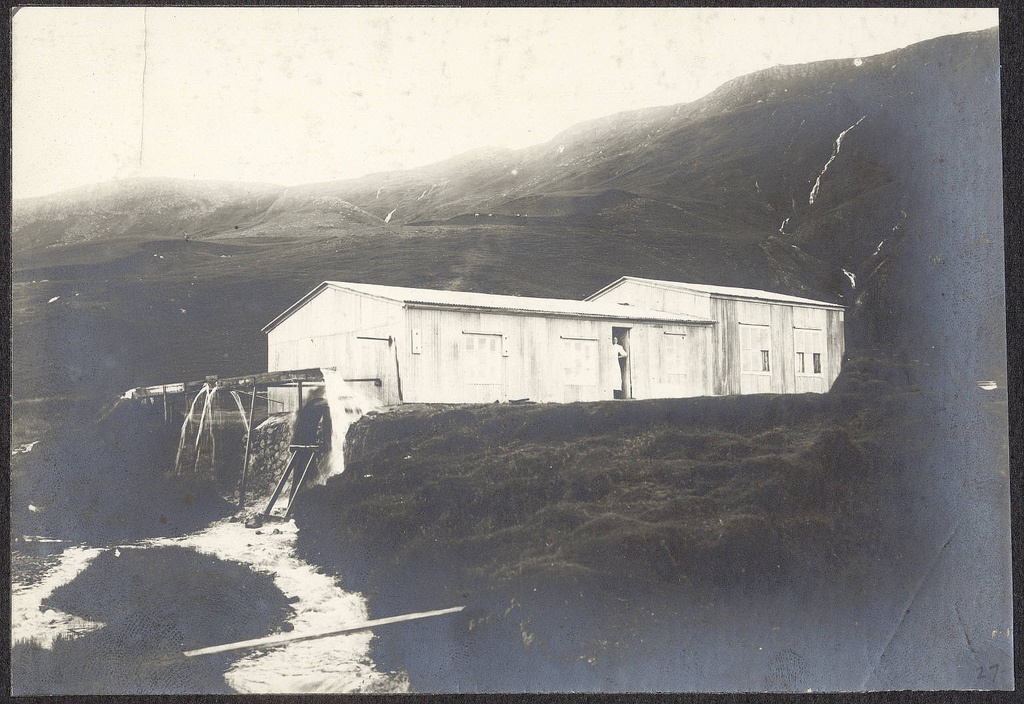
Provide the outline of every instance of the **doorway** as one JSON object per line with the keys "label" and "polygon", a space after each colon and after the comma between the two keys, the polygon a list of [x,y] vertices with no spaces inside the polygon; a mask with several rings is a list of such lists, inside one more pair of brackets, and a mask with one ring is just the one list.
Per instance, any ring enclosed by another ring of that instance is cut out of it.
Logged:
{"label": "doorway", "polygon": [[631,381],[630,328],[624,327],[613,327],[612,332],[613,344],[617,344],[622,347],[625,352],[625,357],[617,352],[616,356],[619,367],[620,381],[620,385],[618,389],[614,391],[613,398],[627,399],[632,398]]}

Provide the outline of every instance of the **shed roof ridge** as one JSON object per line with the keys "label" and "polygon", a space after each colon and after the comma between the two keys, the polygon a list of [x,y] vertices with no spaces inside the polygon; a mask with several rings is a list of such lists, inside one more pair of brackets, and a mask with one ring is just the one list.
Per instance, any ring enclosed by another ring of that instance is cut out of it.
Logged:
{"label": "shed roof ridge", "polygon": [[625,281],[633,281],[646,283],[675,290],[684,289],[713,295],[760,300],[767,300],[841,309],[845,309],[844,305],[831,302],[768,291],[762,289],[682,282],[625,275],[588,296],[586,300],[594,301],[596,296],[613,289]]}
{"label": "shed roof ridge", "polygon": [[627,319],[640,317],[659,320],[701,323],[712,323],[710,319],[675,312],[624,306],[603,301],[592,301],[573,299],[526,296],[397,286],[328,280],[323,285],[340,288],[401,303],[438,306],[517,310],[575,315],[585,314]]}

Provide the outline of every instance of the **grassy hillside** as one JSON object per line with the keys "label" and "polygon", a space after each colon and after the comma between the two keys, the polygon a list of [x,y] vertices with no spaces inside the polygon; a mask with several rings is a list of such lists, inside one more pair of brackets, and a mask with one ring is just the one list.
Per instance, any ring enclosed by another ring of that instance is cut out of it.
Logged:
{"label": "grassy hillside", "polygon": [[[908,368],[874,359],[848,366],[838,390],[826,396],[770,396],[556,405],[403,408],[360,421],[350,433],[345,473],[310,491],[296,511],[303,556],[339,573],[345,586],[367,593],[374,617],[465,603],[465,615],[379,634],[374,657],[386,666],[407,668],[418,691],[669,690],[859,688],[916,578],[935,557],[936,535],[945,534],[953,520],[941,498],[950,487],[931,473],[932,488],[921,490],[935,438],[927,418],[935,399],[906,384]],[[781,643],[800,653],[802,671],[772,674],[770,664],[751,655],[751,645],[782,653]],[[843,668],[826,666],[836,656],[844,658]]]}
{"label": "grassy hillside", "polygon": [[143,537],[181,535],[201,528],[214,519],[230,515],[235,507],[221,497],[217,486],[187,473],[172,477],[179,429],[161,422],[161,408],[152,409],[121,401],[96,410],[98,399],[88,401],[56,400],[15,405],[14,436],[33,437],[40,442],[29,452],[12,455],[10,472],[11,486],[10,498],[11,538],[17,541],[24,535],[57,537],[73,544],[97,545]]}

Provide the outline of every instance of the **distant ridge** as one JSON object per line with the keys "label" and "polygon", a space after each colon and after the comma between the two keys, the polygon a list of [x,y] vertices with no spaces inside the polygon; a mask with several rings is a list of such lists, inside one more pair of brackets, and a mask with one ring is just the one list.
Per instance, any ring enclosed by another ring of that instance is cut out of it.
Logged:
{"label": "distant ridge", "polygon": [[[211,362],[230,374],[263,366],[261,327],[320,280],[334,280],[556,298],[581,298],[622,275],[776,291],[800,297],[841,302],[847,309],[848,349],[896,345],[924,355],[918,342],[955,328],[967,339],[987,339],[1002,329],[1002,284],[991,272],[1002,268],[1001,143],[998,32],[992,29],[930,40],[886,54],[770,68],[735,79],[691,103],[626,112],[573,126],[546,143],[522,149],[478,149],[426,167],[298,186],[135,179],[81,188],[55,196],[14,201],[12,237],[16,336],[24,335],[23,353],[16,350],[16,367],[41,369],[33,349],[95,349],[118,360],[123,353],[109,350],[111,334],[161,342],[153,349],[129,351],[115,388],[135,386],[125,370],[148,364],[147,382],[160,369],[208,373]],[[963,373],[999,380],[990,349],[959,349]],[[70,384],[93,383],[64,360]],[[212,332],[194,349],[196,326]],[[962,305],[937,309],[933,301],[962,300]]]}

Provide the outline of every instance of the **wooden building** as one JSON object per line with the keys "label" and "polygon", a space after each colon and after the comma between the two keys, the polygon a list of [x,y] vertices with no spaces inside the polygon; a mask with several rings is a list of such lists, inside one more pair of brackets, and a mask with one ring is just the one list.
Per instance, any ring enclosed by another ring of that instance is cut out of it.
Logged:
{"label": "wooden building", "polygon": [[[617,397],[636,398],[679,397],[711,394],[714,327],[710,319],[684,313],[649,310],[602,301],[576,301],[396,287],[328,281],[319,285],[264,328],[268,335],[268,366],[270,371],[315,367],[334,368],[348,382],[387,405],[406,402],[471,403],[525,399],[544,402],[592,401]],[[612,340],[616,337],[628,355],[620,362]]]}
{"label": "wooden building", "polygon": [[843,352],[843,307],[769,292],[624,277],[582,301],[523,297],[327,281],[316,287],[264,328],[268,336],[268,371],[315,368],[333,369],[361,394],[387,405],[402,403],[473,403],[527,399],[540,402],[590,401],[617,398],[655,398],[752,393],[827,392],[838,374]]}
{"label": "wooden building", "polygon": [[844,308],[840,305],[758,290],[627,277],[623,277],[588,297],[588,301],[613,303],[686,314],[715,321],[712,387],[714,395],[761,393],[827,393],[839,374],[844,353]]}

